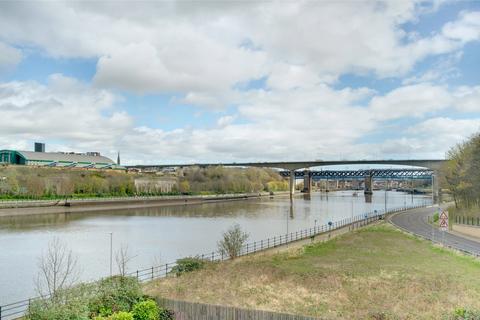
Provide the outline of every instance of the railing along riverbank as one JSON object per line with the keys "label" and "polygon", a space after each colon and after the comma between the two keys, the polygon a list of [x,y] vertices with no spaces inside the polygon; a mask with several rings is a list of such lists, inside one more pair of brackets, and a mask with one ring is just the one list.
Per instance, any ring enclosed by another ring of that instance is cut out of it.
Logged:
{"label": "railing along riverbank", "polygon": [[289,194],[285,191],[272,193],[267,192],[247,193],[217,194],[207,195],[167,195],[145,196],[100,197],[77,198],[49,199],[37,200],[39,199],[0,200],[0,209],[15,208],[28,208],[37,207],[60,206],[80,206],[85,205],[108,204],[127,202],[135,203],[136,202],[162,202],[201,201],[230,200],[282,195]]}
{"label": "railing along riverbank", "polygon": [[461,225],[472,226],[480,226],[480,217],[462,216],[454,216],[454,220],[455,224]]}
{"label": "railing along riverbank", "polygon": [[[315,225],[314,227],[284,234],[245,244],[241,250],[239,256],[244,256],[303,240],[340,229],[348,226],[351,231],[382,219],[387,215],[415,208],[426,207],[425,203],[420,205],[406,206],[391,208],[387,210],[376,210],[362,214],[357,215],[337,221],[331,221],[323,225]],[[136,278],[140,282],[145,282],[160,278],[164,278],[170,276],[175,276],[171,271],[177,264],[176,262],[166,263],[167,264],[137,270],[126,275]],[[0,320],[10,320],[20,318],[26,314],[32,301],[49,297],[36,297],[29,299],[15,302],[4,305],[0,305]],[[209,253],[199,254],[194,257],[214,262],[229,261],[230,257],[217,251],[213,251]]]}

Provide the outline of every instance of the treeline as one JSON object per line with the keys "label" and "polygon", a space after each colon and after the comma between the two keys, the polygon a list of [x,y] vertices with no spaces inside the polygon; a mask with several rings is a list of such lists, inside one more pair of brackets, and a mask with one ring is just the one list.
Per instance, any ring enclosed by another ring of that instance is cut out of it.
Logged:
{"label": "treeline", "polygon": [[32,198],[36,199],[47,198],[56,198],[68,196],[86,197],[95,196],[123,196],[130,195],[135,193],[134,179],[129,175],[124,172],[111,171],[88,170],[57,168],[44,168],[20,166],[5,166],[0,168],[0,195],[4,198]]}
{"label": "treeline", "polygon": [[454,199],[456,212],[460,209],[466,211],[477,211],[480,206],[480,134],[477,134],[468,140],[462,143],[457,145],[448,152],[448,160],[442,170],[443,185],[449,189]]}
{"label": "treeline", "polygon": [[288,182],[284,179],[275,171],[270,169],[256,168],[226,168],[219,165],[214,167],[200,168],[199,167],[185,168],[179,175],[179,191],[182,193],[201,193],[205,192],[222,193],[245,193],[267,191],[281,191],[288,190]]}
{"label": "treeline", "polygon": [[[189,168],[181,170],[175,175],[169,175],[164,177],[153,174],[128,173],[123,171],[67,169],[63,168],[44,168],[20,166],[1,166],[0,171],[0,198],[7,199],[47,199],[67,197],[94,197],[181,194],[205,194],[240,193],[288,190],[288,184],[278,173],[272,170],[253,168],[248,169],[215,167],[203,168]],[[150,181],[147,185],[143,181]]]}

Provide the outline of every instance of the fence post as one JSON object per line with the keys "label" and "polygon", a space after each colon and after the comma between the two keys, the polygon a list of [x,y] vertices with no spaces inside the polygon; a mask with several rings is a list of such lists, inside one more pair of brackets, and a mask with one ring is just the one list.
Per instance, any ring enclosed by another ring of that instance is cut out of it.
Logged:
{"label": "fence post", "polygon": [[0,320],[2,319],[2,306],[0,306]]}
{"label": "fence post", "polygon": [[154,279],[154,268],[152,265],[151,272],[151,279]]}
{"label": "fence post", "polygon": [[168,263],[166,263],[165,268],[165,276],[167,276],[168,272]]}
{"label": "fence post", "polygon": [[211,260],[213,263],[214,259],[214,252],[212,252],[212,256]]}
{"label": "fence post", "polygon": [[248,243],[247,242],[246,247],[246,252],[248,255],[249,249]]}
{"label": "fence post", "polygon": [[139,281],[139,270],[137,270],[136,273],[137,281]]}

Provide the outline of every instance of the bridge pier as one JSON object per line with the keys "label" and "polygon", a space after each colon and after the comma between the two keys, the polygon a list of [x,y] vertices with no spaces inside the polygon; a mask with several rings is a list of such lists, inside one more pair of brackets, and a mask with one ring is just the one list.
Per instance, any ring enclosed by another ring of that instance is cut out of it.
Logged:
{"label": "bridge pier", "polygon": [[369,194],[369,195],[373,194],[373,178],[371,173],[369,173],[365,176],[364,181],[364,194]]}
{"label": "bridge pier", "polygon": [[432,187],[432,204],[436,204],[436,203],[440,204],[440,195],[438,179],[438,171],[435,170],[432,175],[432,181],[431,179]]}
{"label": "bridge pier", "polygon": [[296,181],[295,174],[295,170],[290,170],[290,181],[289,185],[290,197],[292,198],[295,192]]}
{"label": "bridge pier", "polygon": [[307,193],[311,193],[312,187],[312,178],[310,172],[310,170],[306,169],[304,172],[304,185],[303,192]]}

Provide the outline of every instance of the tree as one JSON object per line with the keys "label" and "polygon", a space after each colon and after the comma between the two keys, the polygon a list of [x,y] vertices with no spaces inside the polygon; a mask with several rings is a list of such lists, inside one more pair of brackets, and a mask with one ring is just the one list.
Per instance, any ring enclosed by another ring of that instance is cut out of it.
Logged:
{"label": "tree", "polygon": [[125,275],[126,277],[129,262],[135,258],[135,256],[130,255],[128,248],[128,246],[124,246],[122,245],[120,249],[115,253],[115,258],[118,270],[120,275],[124,277]]}
{"label": "tree", "polygon": [[224,231],[222,238],[218,243],[218,247],[219,251],[222,255],[226,255],[233,259],[239,256],[242,248],[244,244],[245,244],[249,237],[248,233],[243,232],[239,224],[235,224],[229,228],[225,233]]}
{"label": "tree", "polygon": [[186,180],[182,181],[181,181],[179,185],[179,191],[182,193],[186,193],[190,192],[190,185],[188,181]]}
{"label": "tree", "polygon": [[40,257],[38,265],[40,270],[37,278],[36,285],[37,290],[40,295],[49,295],[55,298],[58,292],[71,287],[78,279],[79,273],[77,265],[77,258],[74,256],[72,251],[68,249],[65,243],[61,242],[59,238],[55,237],[48,245],[47,251]]}

